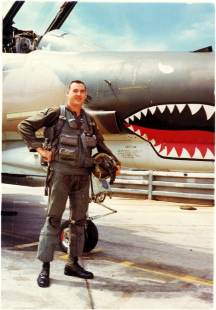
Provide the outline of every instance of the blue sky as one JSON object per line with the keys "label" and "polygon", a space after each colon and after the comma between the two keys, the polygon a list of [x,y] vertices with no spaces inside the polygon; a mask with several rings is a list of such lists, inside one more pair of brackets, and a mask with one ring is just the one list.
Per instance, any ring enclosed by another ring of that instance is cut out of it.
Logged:
{"label": "blue sky", "polygon": [[[61,28],[113,51],[191,51],[211,45],[215,51],[215,8],[214,1],[196,1],[190,0],[187,2],[180,1],[171,2],[153,1],[149,2],[141,1],[136,2],[122,1],[118,2],[112,1],[108,2],[100,1],[93,2],[87,1],[78,1],[78,2],[68,18]],[[63,2],[41,1],[26,1],[22,8],[15,19],[15,27],[22,29],[32,29],[38,34],[43,34],[58,11]]]}

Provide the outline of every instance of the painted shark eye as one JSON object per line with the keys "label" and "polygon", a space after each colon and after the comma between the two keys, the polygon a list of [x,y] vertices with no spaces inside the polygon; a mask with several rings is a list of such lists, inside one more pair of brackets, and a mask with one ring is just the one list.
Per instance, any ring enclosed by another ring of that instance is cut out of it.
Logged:
{"label": "painted shark eye", "polygon": [[215,108],[212,106],[203,104],[183,103],[181,104],[166,104],[149,107],[137,112],[125,119],[124,125],[129,129],[142,138],[149,141],[159,156],[180,159],[199,159],[214,160],[214,122]]}

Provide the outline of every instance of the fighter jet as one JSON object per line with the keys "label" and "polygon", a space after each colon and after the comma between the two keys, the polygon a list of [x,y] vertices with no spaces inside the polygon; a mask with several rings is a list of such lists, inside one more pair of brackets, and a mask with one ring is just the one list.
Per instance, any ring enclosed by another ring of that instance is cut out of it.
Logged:
{"label": "fighter jet", "polygon": [[[22,1],[17,1],[3,18],[3,40],[2,44],[3,74],[3,129],[2,168],[3,182],[27,185],[38,186],[46,173],[41,163],[41,159],[37,153],[30,153],[18,132],[17,125],[24,119],[49,107],[66,103],[65,92],[71,80],[76,79],[84,81],[87,86],[88,97],[83,107],[94,117],[104,137],[107,145],[121,162],[123,167],[148,170],[214,172],[215,109],[214,86],[214,62],[215,56],[211,47],[185,52],[113,52],[76,36],[59,28],[73,8],[77,2],[68,2],[64,4],[43,36],[36,35],[34,31],[20,30],[13,26],[13,18],[21,7]],[[36,133],[43,142],[43,130]]]}

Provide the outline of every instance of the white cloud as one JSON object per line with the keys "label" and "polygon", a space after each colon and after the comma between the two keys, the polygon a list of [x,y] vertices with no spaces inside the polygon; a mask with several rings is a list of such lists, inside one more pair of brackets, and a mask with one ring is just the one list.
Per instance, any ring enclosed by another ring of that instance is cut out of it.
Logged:
{"label": "white cloud", "polygon": [[168,46],[164,43],[158,43],[153,39],[146,38],[146,43],[144,39],[140,40],[140,33],[139,35],[127,24],[121,27],[121,34],[117,34],[116,30],[114,34],[110,32],[103,28],[98,32],[94,25],[87,25],[79,20],[79,17],[73,16],[73,21],[68,22],[66,21],[62,28],[63,29],[89,41],[108,49],[112,51],[166,51]]}
{"label": "white cloud", "polygon": [[212,19],[208,16],[206,19],[206,20],[192,24],[187,28],[183,29],[181,33],[175,33],[174,32],[173,37],[175,37],[175,40],[183,41],[194,40],[205,38],[205,39],[210,38],[214,38],[215,36],[215,26],[213,18]]}
{"label": "white cloud", "polygon": [[197,31],[194,29],[185,29],[182,34],[177,38],[181,40],[186,40],[197,37]]}
{"label": "white cloud", "polygon": [[213,34],[215,29],[215,25],[213,20],[208,20],[198,23],[196,23],[192,25],[192,28],[194,28],[194,30],[199,31],[201,30],[203,33],[210,32]]}

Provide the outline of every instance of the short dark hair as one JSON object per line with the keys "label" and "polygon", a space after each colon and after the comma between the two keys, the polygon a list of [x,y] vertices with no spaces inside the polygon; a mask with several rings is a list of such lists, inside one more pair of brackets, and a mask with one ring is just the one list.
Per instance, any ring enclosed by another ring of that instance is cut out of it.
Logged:
{"label": "short dark hair", "polygon": [[68,90],[70,90],[71,84],[74,83],[83,84],[85,86],[85,90],[86,92],[86,87],[85,83],[79,80],[74,80],[70,82],[68,86]]}

